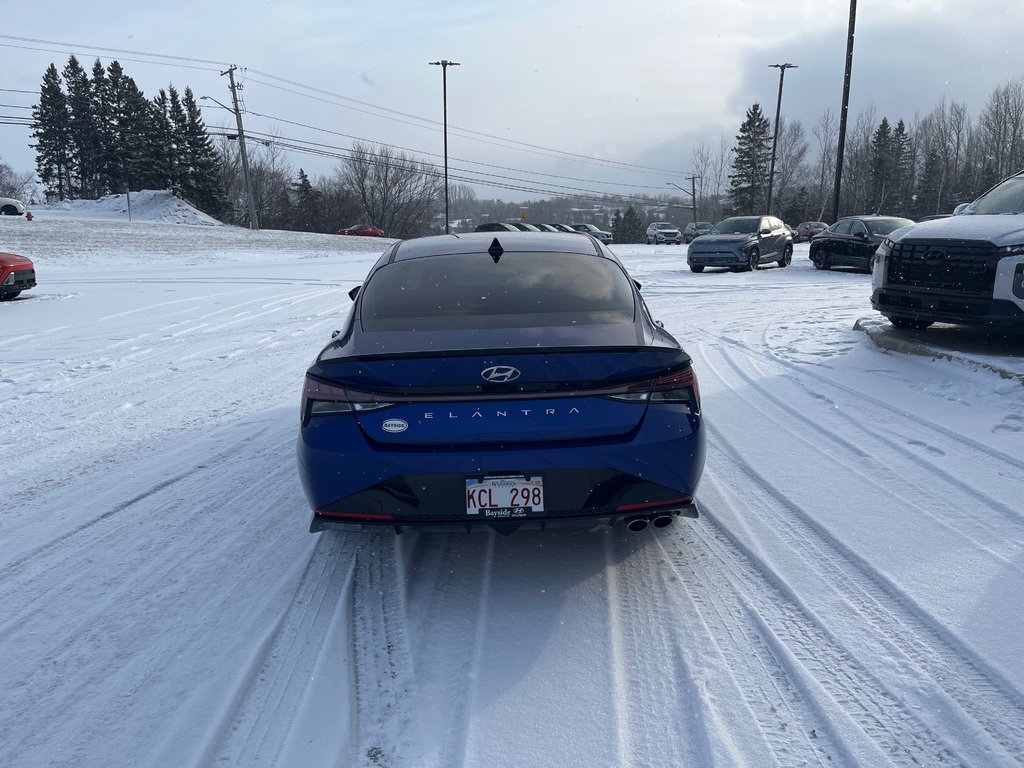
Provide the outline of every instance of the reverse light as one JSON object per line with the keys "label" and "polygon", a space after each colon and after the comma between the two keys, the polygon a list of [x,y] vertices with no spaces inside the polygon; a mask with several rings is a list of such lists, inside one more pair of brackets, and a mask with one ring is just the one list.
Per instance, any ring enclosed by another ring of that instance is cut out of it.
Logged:
{"label": "reverse light", "polygon": [[312,378],[307,375],[303,391],[301,410],[301,421],[304,426],[313,416],[347,414],[379,410],[394,405],[392,401],[386,401],[379,395],[334,384],[329,384]]}
{"label": "reverse light", "polygon": [[698,382],[695,373],[690,365],[686,365],[684,368],[658,378],[653,381],[640,382],[626,387],[620,392],[608,395],[612,399],[630,402],[645,402],[689,405],[694,412],[698,412],[700,407]]}

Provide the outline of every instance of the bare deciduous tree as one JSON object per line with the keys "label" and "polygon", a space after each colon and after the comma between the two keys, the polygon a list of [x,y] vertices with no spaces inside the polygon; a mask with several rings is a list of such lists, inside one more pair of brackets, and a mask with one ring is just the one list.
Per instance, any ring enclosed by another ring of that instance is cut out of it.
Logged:
{"label": "bare deciduous tree", "polygon": [[351,155],[339,172],[342,182],[352,190],[362,207],[368,222],[382,228],[389,236],[403,238],[419,236],[437,229],[431,226],[432,216],[443,203],[443,177],[434,166],[420,162],[412,156],[385,145],[373,146],[357,142],[353,147]]}

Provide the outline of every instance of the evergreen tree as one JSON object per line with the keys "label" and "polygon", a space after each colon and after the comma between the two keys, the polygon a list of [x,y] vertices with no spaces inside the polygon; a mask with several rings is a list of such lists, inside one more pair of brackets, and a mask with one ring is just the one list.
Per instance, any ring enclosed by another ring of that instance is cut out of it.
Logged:
{"label": "evergreen tree", "polygon": [[93,66],[90,87],[91,110],[93,117],[93,144],[91,148],[95,179],[93,193],[97,197],[113,191],[111,184],[111,169],[116,166],[118,149],[112,127],[111,106],[110,101],[111,93],[107,82],[106,71],[100,60],[96,59]]}
{"label": "evergreen tree", "polygon": [[143,178],[147,179],[147,188],[156,189],[172,189],[175,182],[175,165],[173,153],[175,132],[171,116],[170,100],[166,90],[161,89],[151,103],[149,108],[150,118],[149,128],[146,133],[146,149],[142,164],[144,168]]}
{"label": "evergreen tree", "polygon": [[770,123],[763,113],[758,103],[754,103],[751,108],[747,110],[746,117],[740,128],[733,151],[732,174],[729,175],[730,185],[729,191],[730,207],[735,214],[757,214],[765,208],[767,192],[767,179],[770,161],[771,146]]}
{"label": "evergreen tree", "polygon": [[878,213],[887,204],[890,193],[895,162],[894,157],[892,130],[886,117],[883,117],[871,140],[870,179],[869,197],[867,202],[868,210]]}
{"label": "evergreen tree", "polygon": [[99,154],[99,141],[95,115],[91,82],[87,74],[75,56],[71,55],[63,71],[63,76],[67,93],[67,100],[70,118],[70,142],[72,158],[72,185],[71,196],[77,198],[94,199],[98,198],[98,179],[97,158]]}
{"label": "evergreen tree", "polygon": [[619,226],[613,233],[614,242],[622,244],[640,244],[646,242],[646,226],[635,206],[630,205],[622,216]]}
{"label": "evergreen tree", "polygon": [[126,186],[133,191],[165,187],[165,181],[161,176],[162,159],[159,137],[155,136],[155,111],[153,105],[144,95],[132,78],[124,78],[123,110],[119,125],[121,140],[120,162]]}
{"label": "evergreen tree", "polygon": [[185,114],[184,145],[181,155],[181,162],[185,169],[183,187],[184,196],[202,210],[212,215],[219,215],[224,209],[224,195],[220,185],[220,175],[219,158],[207,130],[191,89],[186,87],[183,95],[182,106]]}
{"label": "evergreen tree", "polygon": [[316,231],[320,215],[322,193],[313,187],[304,170],[300,167],[298,181],[292,184],[292,194],[294,198],[293,213],[293,228],[302,231]]}
{"label": "evergreen tree", "polygon": [[102,83],[101,107],[98,111],[100,130],[104,146],[104,153],[100,168],[102,184],[108,192],[121,192],[128,189],[129,173],[127,161],[131,143],[131,138],[126,131],[128,123],[128,80],[125,76],[120,64],[116,60],[107,67]]}
{"label": "evergreen tree", "polygon": [[612,218],[611,229],[614,241],[619,243],[624,242],[621,238],[622,236],[622,220],[623,218],[621,209],[616,209]]}
{"label": "evergreen tree", "polygon": [[899,119],[892,137],[893,163],[893,193],[892,202],[888,208],[889,212],[905,215],[910,211],[914,187],[914,150],[911,138],[902,119]]}
{"label": "evergreen tree", "polygon": [[63,90],[60,75],[52,62],[44,74],[40,92],[39,103],[33,109],[33,136],[35,142],[37,174],[49,193],[55,193],[60,201],[71,196],[71,157],[70,120],[66,96]]}

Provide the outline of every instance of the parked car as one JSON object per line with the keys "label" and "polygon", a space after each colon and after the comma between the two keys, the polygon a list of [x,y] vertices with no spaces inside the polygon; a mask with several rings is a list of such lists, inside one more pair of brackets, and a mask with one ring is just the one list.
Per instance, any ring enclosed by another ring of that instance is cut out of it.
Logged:
{"label": "parked car", "polygon": [[925,329],[934,322],[1024,328],[1024,171],[997,184],[972,203],[957,206],[953,216],[911,225],[892,232],[876,250],[872,274],[872,306],[899,328]]}
{"label": "parked car", "polygon": [[682,234],[677,226],[668,222],[653,222],[648,226],[646,234],[646,240],[647,244],[678,244],[682,242]]}
{"label": "parked car", "polygon": [[713,226],[712,222],[690,222],[685,227],[683,231],[683,241],[688,244],[693,241],[695,238],[709,233]]}
{"label": "parked car", "polygon": [[687,262],[693,272],[701,272],[707,267],[726,267],[734,271],[749,271],[755,269],[761,264],[774,261],[782,268],[791,264],[793,247],[791,235],[782,221],[772,216],[740,216],[725,219],[714,226],[708,234],[699,237],[690,244],[687,256]]}
{"label": "parked car", "polygon": [[489,222],[478,225],[474,230],[476,232],[506,232],[519,231],[518,228],[508,223],[502,222]]}
{"label": "parked car", "polygon": [[26,257],[10,253],[0,252],[0,300],[10,300],[19,296],[22,291],[30,289],[36,286],[36,280],[33,262]]}
{"label": "parked car", "polygon": [[510,226],[517,230],[522,231],[531,231],[536,232],[541,231],[538,227],[532,224],[520,221],[512,221],[514,222],[509,222]]}
{"label": "parked car", "polygon": [[556,223],[556,224],[550,225],[557,229],[557,230],[561,232],[568,233],[574,233],[578,234],[580,232],[567,224]]}
{"label": "parked car", "polygon": [[310,530],[370,526],[469,530],[483,525],[509,532],[524,524],[533,527],[567,524],[626,526],[630,530],[670,525],[676,515],[696,517],[694,498],[704,465],[705,443],[697,381],[691,360],[678,341],[652,319],[635,283],[609,248],[591,238],[566,238],[554,233],[501,232],[428,237],[397,242],[374,264],[362,286],[350,292],[354,302],[343,325],[305,373],[297,454],[301,482],[313,513]]}
{"label": "parked car", "polygon": [[809,257],[818,270],[827,270],[834,266],[848,266],[870,271],[872,258],[877,248],[887,235],[900,228],[914,223],[912,220],[900,217],[871,215],[867,216],[843,217],[813,238],[810,244]]}
{"label": "parked car", "polygon": [[547,232],[559,232],[560,230],[554,226],[549,224],[541,223],[533,223],[533,227],[540,231]]}
{"label": "parked car", "polygon": [[603,230],[592,224],[574,223],[570,225],[573,229],[592,235],[604,244],[611,244],[613,238],[612,233]]}
{"label": "parked car", "polygon": [[806,221],[800,223],[796,228],[796,242],[804,242],[809,240],[827,229],[829,225],[825,222],[817,221]]}
{"label": "parked car", "polygon": [[4,197],[0,197],[0,215],[22,215],[26,213],[26,208],[21,201],[13,198]]}
{"label": "parked car", "polygon": [[384,231],[377,226],[365,224],[358,224],[339,230],[338,235],[344,235],[370,237],[385,237]]}

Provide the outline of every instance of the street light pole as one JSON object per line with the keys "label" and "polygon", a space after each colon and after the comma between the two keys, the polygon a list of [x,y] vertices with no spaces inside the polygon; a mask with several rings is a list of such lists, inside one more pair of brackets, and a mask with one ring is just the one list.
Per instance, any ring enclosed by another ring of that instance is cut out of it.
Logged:
{"label": "street light pole", "polygon": [[780,72],[780,77],[774,127],[768,186],[766,213],[771,214],[771,209],[773,193],[774,170],[775,166],[777,142],[780,122],[780,115],[785,69],[792,68],[797,68],[797,66],[790,63],[774,64],[768,66],[774,68],[778,68]]}
{"label": "street light pole", "polygon": [[832,214],[832,221],[835,222],[838,218],[846,134],[850,86],[851,81],[856,22],[856,0],[850,0],[850,12],[848,30],[844,78],[838,140]]}
{"label": "street light pole", "polygon": [[443,93],[443,123],[444,145],[444,177],[445,199],[445,234],[450,234],[449,197],[448,158],[447,102],[446,70],[450,66],[459,66],[461,63],[443,59],[435,62],[429,62],[429,65],[442,66]]}

